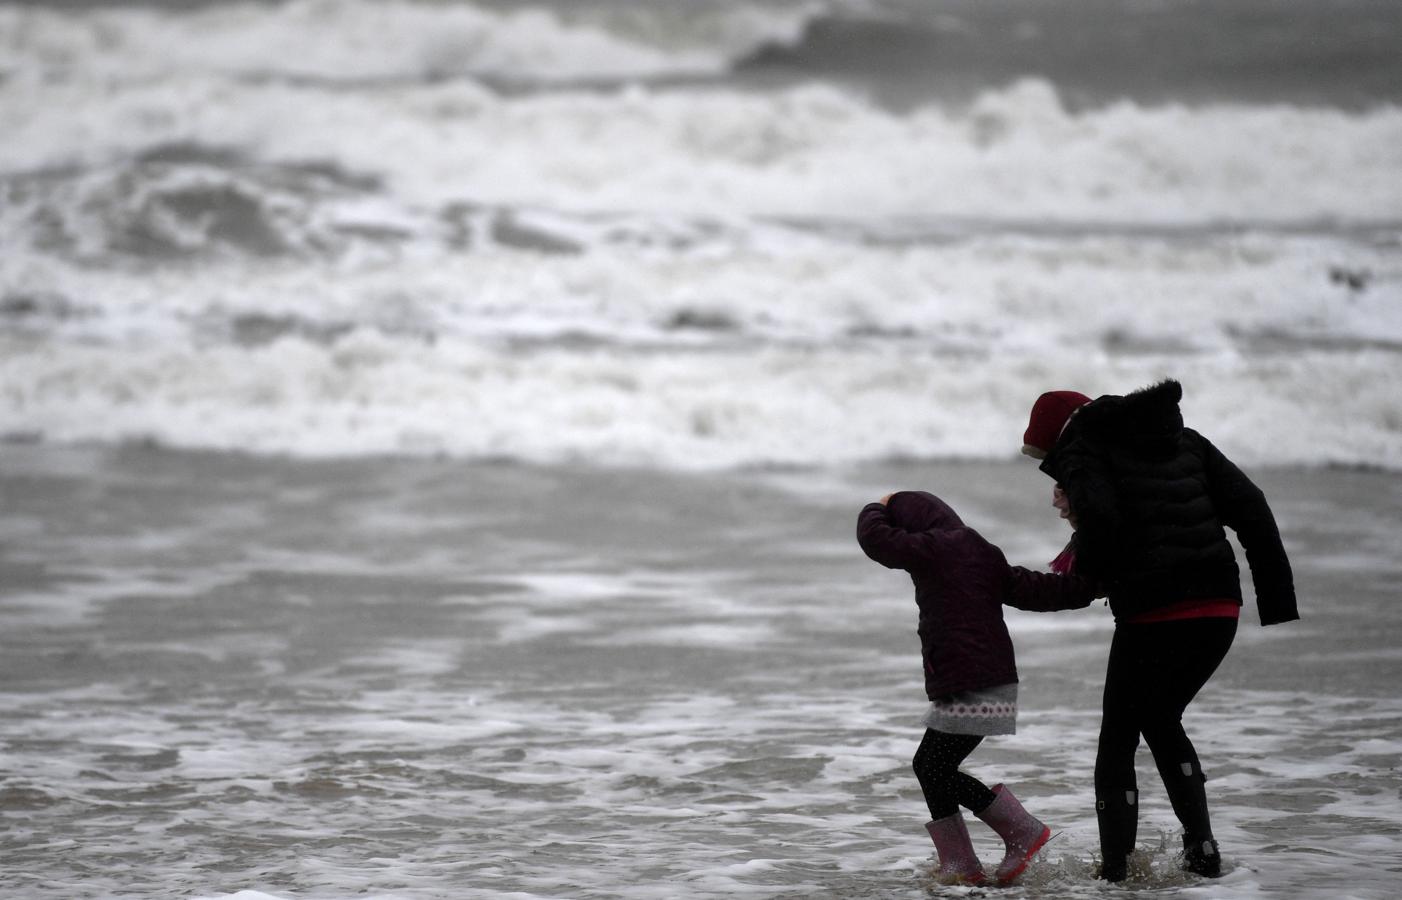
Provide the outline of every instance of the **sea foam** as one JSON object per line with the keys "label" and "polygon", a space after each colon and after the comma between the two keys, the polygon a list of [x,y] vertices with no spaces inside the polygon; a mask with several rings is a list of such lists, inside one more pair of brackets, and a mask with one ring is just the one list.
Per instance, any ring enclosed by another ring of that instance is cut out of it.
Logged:
{"label": "sea foam", "polygon": [[763,45],[793,43],[820,6],[807,0],[753,6],[695,3],[677,9],[658,4],[645,15],[618,14],[605,7],[551,10],[543,5],[502,11],[470,4],[437,4],[390,0],[369,5],[341,0],[295,0],[271,7],[255,3],[221,4],[178,14],[141,8],[58,11],[23,7],[0,10],[0,45],[7,50],[0,72],[36,71],[55,78],[86,70],[124,81],[141,81],[213,71],[236,77],[360,83],[379,80],[418,80],[468,76],[521,85],[715,74]]}
{"label": "sea foam", "polygon": [[[901,112],[822,79],[768,90],[742,89],[720,77],[677,87],[643,73],[724,67],[765,42],[794,40],[813,10],[712,4],[670,44],[626,17],[406,3],[381,6],[304,1],[274,6],[228,5],[176,16],[139,10],[0,10],[0,41],[10,52],[0,90],[7,139],[0,148],[0,408],[9,440],[127,442],[313,456],[397,453],[684,466],[797,465],[897,457],[998,457],[1015,452],[1030,400],[1051,387],[1117,394],[1168,376],[1185,382],[1188,417],[1243,460],[1402,466],[1402,421],[1391,393],[1402,357],[1402,277],[1396,264],[1402,201],[1402,110],[1128,102],[1075,109],[1045,80],[988,87],[966,106],[930,102]],[[499,76],[540,50],[546,85],[505,90]]]}
{"label": "sea foam", "polygon": [[[154,441],[182,446],[319,456],[400,453],[693,466],[815,463],[898,457],[1000,457],[1016,452],[1027,408],[1042,390],[1071,386],[1091,394],[1120,393],[1168,376],[1184,381],[1188,419],[1246,460],[1283,463],[1402,464],[1402,431],[1392,390],[1398,376],[1402,329],[1392,250],[1346,239],[1271,234],[1189,238],[986,236],[926,245],[883,247],[778,231],[696,251],[645,252],[603,245],[579,254],[547,255],[504,246],[378,261],[283,262],[251,267],[241,258],[189,267],[78,268],[44,255],[13,255],[0,329],[8,436],[58,441]],[[1330,268],[1342,264],[1377,273],[1367,289],[1354,291],[1330,279]]]}
{"label": "sea foam", "polygon": [[92,170],[98,178],[145,179],[132,161],[156,146],[210,147],[269,166],[323,166],[381,185],[394,205],[433,212],[454,203],[537,207],[585,213],[643,212],[722,219],[759,216],[850,219],[953,218],[981,221],[1191,225],[1205,223],[1396,223],[1402,206],[1402,111],[1389,106],[1362,112],[1270,106],[1146,107],[1127,102],[1096,110],[1068,111],[1053,86],[1037,80],[989,91],[968,110],[932,106],[898,115],[836,88],[811,86],[758,96],[717,89],[659,93],[646,88],[501,97],[469,81],[341,93],[310,85],[251,83],[206,74],[112,88],[102,79],[48,80],[19,74],[0,85],[0,109],[9,125],[0,168],[9,173]]}

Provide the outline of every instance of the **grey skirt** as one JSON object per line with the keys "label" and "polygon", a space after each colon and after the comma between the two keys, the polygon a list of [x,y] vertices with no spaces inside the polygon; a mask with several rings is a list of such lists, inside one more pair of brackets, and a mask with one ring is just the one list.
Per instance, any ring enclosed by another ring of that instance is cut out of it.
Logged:
{"label": "grey skirt", "polygon": [[1018,686],[1016,682],[988,688],[966,691],[939,698],[930,703],[923,720],[925,727],[952,734],[984,736],[1015,733]]}

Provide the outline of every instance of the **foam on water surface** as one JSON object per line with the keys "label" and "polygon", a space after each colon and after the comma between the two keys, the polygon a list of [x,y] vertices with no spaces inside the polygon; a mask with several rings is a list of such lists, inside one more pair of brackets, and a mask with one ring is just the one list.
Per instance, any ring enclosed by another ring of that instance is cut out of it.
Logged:
{"label": "foam on water surface", "polygon": [[[40,530],[11,529],[0,551],[0,572],[38,566],[30,590],[41,595],[82,576],[85,545],[117,528],[184,535],[184,539],[109,541],[96,580],[111,586],[80,615],[35,604],[20,617],[6,604],[0,722],[9,765],[0,789],[7,870],[29,897],[74,899],[155,890],[218,898],[249,891],[280,898],[583,897],[924,897],[934,889],[921,800],[908,768],[924,703],[908,581],[863,560],[849,534],[856,510],[877,485],[934,487],[1025,564],[1051,555],[1066,532],[1047,504],[1044,479],[1029,465],[907,465],[832,471],[804,486],[795,473],[690,475],[397,460],[291,463],[232,456],[5,448],[0,464],[7,516],[46,514]],[[1395,612],[1387,586],[1354,583],[1326,560],[1399,514],[1394,479],[1383,474],[1282,471],[1262,475],[1293,553],[1305,621],[1261,630],[1248,601],[1239,644],[1187,717],[1207,770],[1228,874],[1207,886],[1176,871],[1176,826],[1145,755],[1139,761],[1144,810],[1138,878],[1124,889],[1222,898],[1309,897],[1342,884],[1365,900],[1390,897],[1392,875],[1379,862],[1398,848],[1395,763],[1402,744],[1402,711],[1393,695]],[[1024,897],[1104,897],[1107,889],[1090,878],[1096,837],[1089,785],[1108,623],[1101,607],[1059,615],[1009,614],[1023,680],[1019,734],[986,741],[968,765],[977,776],[1007,783],[1061,834],[1013,892]],[[137,576],[160,553],[170,590],[151,592]],[[976,848],[993,860],[997,840],[975,823]],[[83,507],[52,501],[80,494]]]}
{"label": "foam on water surface", "polygon": [[[0,409],[8,441],[135,443],[315,457],[405,454],[674,467],[815,464],[900,457],[1001,458],[1015,451],[1028,404],[1049,387],[1119,393],[1172,374],[1186,382],[1191,423],[1214,422],[1225,449],[1247,462],[1399,466],[1399,416],[1390,392],[1402,353],[1398,266],[1402,116],[1397,106],[1130,97],[1084,104],[1060,74],[989,79],[958,103],[940,92],[894,107],[831,68],[759,74],[819,51],[828,34],[911,36],[937,50],[972,41],[1034,41],[1045,26],[1030,7],[1011,23],[969,7],[937,17],[913,4],[578,3],[526,9],[500,4],[302,2],[209,4],[184,12],[119,4],[55,11],[25,4],[0,10],[0,117],[8,124],[0,162]],[[1086,40],[1121,42],[1089,20]]]}
{"label": "foam on water surface", "polygon": [[[1206,885],[1177,871],[1174,821],[1144,759],[1145,813],[1135,880],[1122,891],[1092,881],[1095,822],[1088,798],[1107,613],[1009,614],[1024,678],[1020,734],[981,746],[972,771],[1008,783],[1061,833],[1010,897],[1392,898],[1399,842],[1396,570],[1399,496],[1389,472],[1402,465],[1402,421],[1394,395],[1402,356],[1402,116],[1394,100],[1396,11],[1370,0],[1236,4],[1224,11],[1027,5],[703,0],[434,3],[295,0],[287,3],[9,4],[0,14],[0,538],[0,848],[6,887],[38,900],[165,894],[244,900],[755,897],[921,898],[978,891],[937,888],[910,759],[923,703],[909,584],[861,559],[850,533],[860,503],[899,487],[934,488],[1025,565],[1050,560],[1067,536],[1033,467],[912,460],[1012,458],[1032,399],[1050,387],[1116,394],[1170,375],[1185,383],[1185,416],[1267,486],[1296,565],[1305,621],[1263,631],[1248,604],[1236,649],[1188,717],[1209,772],[1227,874]],[[1180,63],[1174,75],[1148,73],[1138,46]]]}
{"label": "foam on water surface", "polygon": [[1393,106],[1362,112],[1280,107],[1141,107],[1131,103],[1093,111],[1068,111],[1052,85],[1032,80],[988,93],[968,111],[934,106],[903,115],[888,112],[844,91],[814,85],[769,95],[727,91],[582,93],[506,99],[469,84],[410,86],[374,92],[335,92],[278,84],[231,84],[214,76],[193,77],[108,90],[105,85],[12,78],[0,85],[0,106],[15,123],[0,159],[6,173],[56,178],[57,215],[77,218],[81,198],[120,208],[169,177],[140,155],[169,146],[201,148],[263,163],[263,173],[204,169],[213,184],[275,198],[279,170],[312,162],[385,184],[399,203],[435,209],[452,201],[586,212],[659,212],[718,217],[765,214],[804,217],[960,216],[976,219],[1175,225],[1222,221],[1397,223],[1400,112]]}
{"label": "foam on water surface", "polygon": [[[314,456],[395,453],[714,466],[776,462],[804,464],[898,456],[1005,456],[1015,451],[1030,401],[1051,386],[1117,393],[1172,375],[1185,383],[1185,413],[1242,461],[1397,465],[1402,453],[1393,395],[1402,337],[1392,250],[1331,238],[1263,236],[1155,241],[1105,235],[1066,241],[1044,237],[975,237],[945,245],[875,248],[801,237],[781,249],[743,245],[695,255],[600,249],[583,256],[537,256],[510,249],[382,263],[272,265],[252,272],[231,264],[159,272],[70,269],[17,253],[4,264],[14,275],[0,329],[8,437],[67,442],[152,440],[175,445]],[[1328,271],[1341,260],[1376,274],[1368,290],[1353,293],[1331,282]],[[899,415],[902,429],[881,427]]]}
{"label": "foam on water surface", "polygon": [[768,40],[791,40],[806,18],[805,4],[777,3],[768,8],[692,5],[693,16],[678,15],[665,22],[666,31],[629,35],[624,17],[591,21],[566,7],[558,13],[541,6],[495,10],[473,4],[376,3],[373,8],[332,0],[299,0],[270,7],[253,3],[219,4],[173,16],[167,10],[136,8],[74,11],[15,8],[0,10],[0,36],[9,37],[5,71],[38,72],[54,78],[96,72],[110,78],[138,82],[211,71],[251,79],[319,80],[357,84],[474,76],[513,85],[705,74],[724,70],[733,57]]}

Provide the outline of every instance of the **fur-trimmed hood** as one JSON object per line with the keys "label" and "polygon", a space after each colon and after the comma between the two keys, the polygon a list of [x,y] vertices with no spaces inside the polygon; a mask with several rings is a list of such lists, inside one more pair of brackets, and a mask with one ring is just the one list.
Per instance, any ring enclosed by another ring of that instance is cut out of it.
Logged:
{"label": "fur-trimmed hood", "polygon": [[1080,408],[1071,423],[1084,435],[1099,442],[1123,445],[1135,452],[1150,454],[1175,451],[1184,427],[1180,406],[1182,387],[1176,380],[1169,379],[1124,395],[1105,395]]}

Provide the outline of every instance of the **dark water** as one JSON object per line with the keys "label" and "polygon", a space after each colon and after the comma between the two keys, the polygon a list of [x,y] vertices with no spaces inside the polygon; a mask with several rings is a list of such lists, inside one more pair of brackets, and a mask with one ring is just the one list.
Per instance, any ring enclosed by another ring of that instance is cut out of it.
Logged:
{"label": "dark water", "polygon": [[[811,79],[860,86],[891,106],[905,107],[938,100],[959,101],[1024,78],[1042,78],[1056,85],[1073,109],[1126,99],[1141,102],[1287,104],[1361,109],[1402,101],[1402,6],[1392,0],[1232,0],[1162,0],[1128,3],[1112,0],[950,0],[936,4],[917,0],[819,3],[655,0],[643,5],[628,0],[483,0],[477,4],[442,2],[440,6],[473,6],[505,12],[548,9],[565,21],[641,40],[663,36],[694,45],[707,42],[707,24],[747,9],[798,10],[808,21],[795,38],[738,48],[731,73],[750,85],[785,85]],[[229,5],[228,0],[0,0],[0,6],[34,6],[70,10],[149,8],[173,13]],[[524,70],[497,83],[515,88],[532,83]]]}
{"label": "dark water", "polygon": [[[0,460],[0,893],[31,898],[266,895],[276,897],[924,897],[936,894],[921,801],[907,767],[923,702],[909,583],[861,558],[850,535],[860,501],[904,484],[935,488],[1019,561],[1037,564],[1063,537],[1040,476],[1026,464],[929,465],[713,475],[385,460],[309,463],[140,450],[92,451],[5,446]],[[1346,885],[1346,897],[1391,898],[1402,852],[1402,707],[1394,687],[1402,673],[1396,593],[1402,488],[1392,474],[1282,470],[1262,473],[1296,564],[1304,621],[1262,630],[1249,607],[1233,654],[1188,716],[1208,773],[1229,871],[1209,896],[1313,898]],[[1208,896],[1175,868],[1175,824],[1146,758],[1140,760],[1144,807],[1137,881],[1112,892],[1089,877],[1096,840],[1089,796],[1100,672],[1109,633],[1104,609],[1010,617],[1024,683],[1018,735],[989,741],[968,763],[980,778],[1007,783],[1061,834],[1011,897]],[[975,823],[976,847],[995,859],[992,836]]]}
{"label": "dark water", "polygon": [[1297,3],[1272,0],[1130,3],[1102,0],[1050,2],[891,3],[886,19],[835,15],[814,20],[797,46],[768,48],[745,61],[741,71],[843,79],[869,86],[880,96],[898,105],[918,104],[931,97],[969,98],[986,87],[1039,77],[1057,85],[1069,105],[1076,107],[1130,99],[1143,103],[1186,102],[1280,103],[1362,108],[1402,99],[1402,5],[1385,0]]}
{"label": "dark water", "polygon": [[[1003,454],[1037,391],[1058,383],[1119,390],[1179,371],[1215,434],[1264,458],[1397,463],[1394,182],[1396,113],[1293,109],[1395,105],[1402,86],[1402,3],[896,2],[812,5],[785,41],[766,36],[794,4],[558,0],[548,7],[570,28],[597,28],[628,46],[723,49],[714,74],[608,75],[545,79],[509,16],[451,31],[478,56],[430,40],[448,18],[412,19],[389,55],[341,56],[376,20],[370,6],[247,5],[199,55],[153,66],[142,15],[104,24],[94,11],[143,5],[165,16],[226,3],[46,3],[90,15],[29,25],[47,40],[0,83],[16,125],[0,177],[7,251],[0,271],[0,551],[0,897],[486,898],[939,897],[910,759],[923,700],[908,583],[862,558],[851,535],[859,505],[900,486],[937,490],[1020,563],[1042,564],[1065,538],[1040,475],[1021,461],[667,472],[699,461],[768,459],[776,447],[810,463],[865,453]],[[1109,618],[1102,607],[1057,616],[1009,615],[1024,679],[1019,734],[982,746],[969,767],[988,782],[1005,781],[1061,834],[1010,897],[1394,898],[1402,867],[1402,612],[1402,478],[1373,470],[1263,469],[1296,568],[1304,621],[1262,630],[1248,607],[1236,648],[1188,717],[1209,774],[1228,875],[1206,888],[1176,870],[1176,826],[1146,758],[1138,879],[1120,891],[1090,880],[1096,837],[1089,787]],[[815,82],[852,86],[897,109],[991,93],[979,113],[893,114],[823,92],[766,90]],[[648,460],[657,470],[376,457],[380,449],[486,457]],[[316,462],[133,446],[134,435],[177,444],[353,455]],[[546,42],[565,64],[593,59],[571,31]],[[261,38],[303,42],[311,63],[262,52]],[[1151,105],[1252,103],[1226,112]],[[491,68],[498,41],[519,68]],[[1050,85],[998,92],[1028,76]],[[985,860],[998,848],[975,826]]]}

